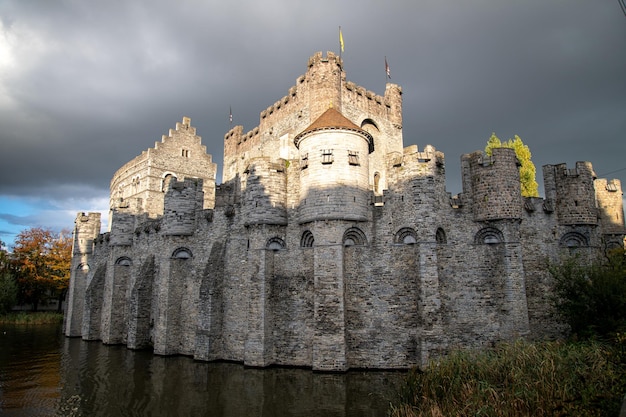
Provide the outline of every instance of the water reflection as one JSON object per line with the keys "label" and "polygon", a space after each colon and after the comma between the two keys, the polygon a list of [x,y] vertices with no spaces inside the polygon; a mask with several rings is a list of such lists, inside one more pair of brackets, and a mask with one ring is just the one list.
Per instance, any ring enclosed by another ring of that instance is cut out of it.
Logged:
{"label": "water reflection", "polygon": [[46,416],[57,415],[90,416],[353,416],[385,416],[398,384],[404,375],[397,372],[350,372],[343,374],[319,374],[307,370],[286,368],[248,369],[239,364],[198,362],[186,357],[167,357],[153,356],[150,352],[132,351],[123,346],[105,346],[100,343],[64,338],[58,328],[39,329],[30,332],[13,330],[11,335],[4,335],[0,349],[0,414],[10,416]]}
{"label": "water reflection", "polygon": [[61,354],[59,348],[60,326],[16,326],[0,325],[0,416],[47,416],[57,405],[61,387],[60,376]]}

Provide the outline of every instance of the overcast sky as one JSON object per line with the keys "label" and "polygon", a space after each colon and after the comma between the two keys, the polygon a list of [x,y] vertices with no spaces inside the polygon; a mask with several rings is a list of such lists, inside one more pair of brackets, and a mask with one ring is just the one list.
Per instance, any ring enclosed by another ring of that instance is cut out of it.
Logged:
{"label": "overcast sky", "polygon": [[403,87],[404,144],[432,145],[445,153],[448,192],[460,193],[460,154],[482,149],[493,131],[503,140],[519,135],[531,150],[543,196],[541,165],[590,160],[600,177],[619,178],[626,189],[626,18],[617,0],[315,0],[139,1],[125,0],[0,0],[0,240],[10,244],[18,231],[35,226],[72,229],[76,211],[108,211],[109,182],[116,169],[149,147],[186,115],[219,166],[218,183],[221,179],[224,134],[229,130],[229,108],[246,133],[259,124],[259,113],[285,95],[306,68],[308,58],[318,51],[339,51],[338,29],[341,25],[345,46],[343,57],[347,79],[381,95],[385,89],[385,56],[389,64],[392,80]]}

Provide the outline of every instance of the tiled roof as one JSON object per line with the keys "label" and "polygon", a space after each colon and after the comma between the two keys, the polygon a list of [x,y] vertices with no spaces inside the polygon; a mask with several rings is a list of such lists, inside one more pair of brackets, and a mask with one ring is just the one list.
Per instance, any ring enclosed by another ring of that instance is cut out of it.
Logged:
{"label": "tiled roof", "polygon": [[373,151],[373,139],[369,133],[361,128],[341,114],[339,111],[332,107],[328,109],[310,125],[294,138],[294,142],[298,148],[298,146],[300,141],[304,135],[314,131],[332,129],[344,129],[356,131],[366,136],[370,144],[370,152]]}
{"label": "tiled roof", "polygon": [[314,130],[329,128],[335,128],[360,129],[358,126],[349,120],[333,107],[331,107],[327,110],[310,125],[305,129],[302,133]]}

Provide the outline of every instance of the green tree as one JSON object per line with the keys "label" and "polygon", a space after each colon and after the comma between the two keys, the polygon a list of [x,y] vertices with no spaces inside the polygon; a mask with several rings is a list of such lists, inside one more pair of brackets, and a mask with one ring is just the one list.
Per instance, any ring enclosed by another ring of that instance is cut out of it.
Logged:
{"label": "green tree", "polygon": [[538,197],[538,184],[536,181],[536,169],[533,162],[531,160],[531,153],[529,147],[525,145],[519,136],[515,135],[514,139],[509,139],[508,141],[502,142],[500,140],[493,132],[485,148],[485,153],[490,156],[492,155],[492,149],[502,147],[510,148],[514,149],[517,157],[520,162],[520,180],[522,197]]}
{"label": "green tree", "polygon": [[573,333],[583,338],[595,336],[612,336],[618,333],[626,331],[626,264],[623,250],[617,250],[610,254],[606,262],[598,263],[588,263],[577,257],[572,257],[555,264],[549,265],[549,271],[554,279],[554,291],[553,304],[556,310],[569,325]]}
{"label": "green tree", "polygon": [[61,312],[61,307],[69,286],[71,258],[72,246],[72,241],[70,232],[64,229],[58,237],[53,240],[48,257],[49,278],[52,292],[58,299],[58,311]]}
{"label": "green tree", "polygon": [[17,286],[13,275],[9,256],[7,252],[4,248],[5,246],[4,242],[0,241],[0,313],[5,313],[11,310],[11,308],[17,304]]}
{"label": "green tree", "polygon": [[17,299],[18,291],[17,285],[13,276],[7,272],[2,272],[0,275],[0,314],[9,312],[17,303]]}
{"label": "green tree", "polygon": [[486,146],[485,148],[485,152],[488,156],[492,156],[492,149],[494,148],[498,148],[503,146],[500,140],[493,131],[492,134],[488,141]]}
{"label": "green tree", "polygon": [[13,255],[19,293],[19,301],[23,303],[32,303],[33,310],[37,311],[38,303],[50,296],[57,296],[61,299],[68,286],[71,257],[71,242],[69,238],[64,237],[63,233],[59,236],[54,235],[51,230],[37,227],[20,232],[16,239]]}

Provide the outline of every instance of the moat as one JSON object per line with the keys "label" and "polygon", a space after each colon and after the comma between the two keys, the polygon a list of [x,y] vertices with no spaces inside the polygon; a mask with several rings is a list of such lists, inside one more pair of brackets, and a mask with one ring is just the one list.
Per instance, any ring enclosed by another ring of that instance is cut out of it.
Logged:
{"label": "moat", "polygon": [[158,356],[149,351],[132,351],[123,346],[107,346],[98,341],[87,342],[80,339],[62,337],[61,326],[22,326],[0,325],[0,415],[13,417],[30,416],[279,416],[385,416],[398,386],[405,374],[401,372],[351,372],[335,374],[317,373],[307,369],[281,368],[258,369],[245,367],[239,364],[200,362],[184,356]]}

